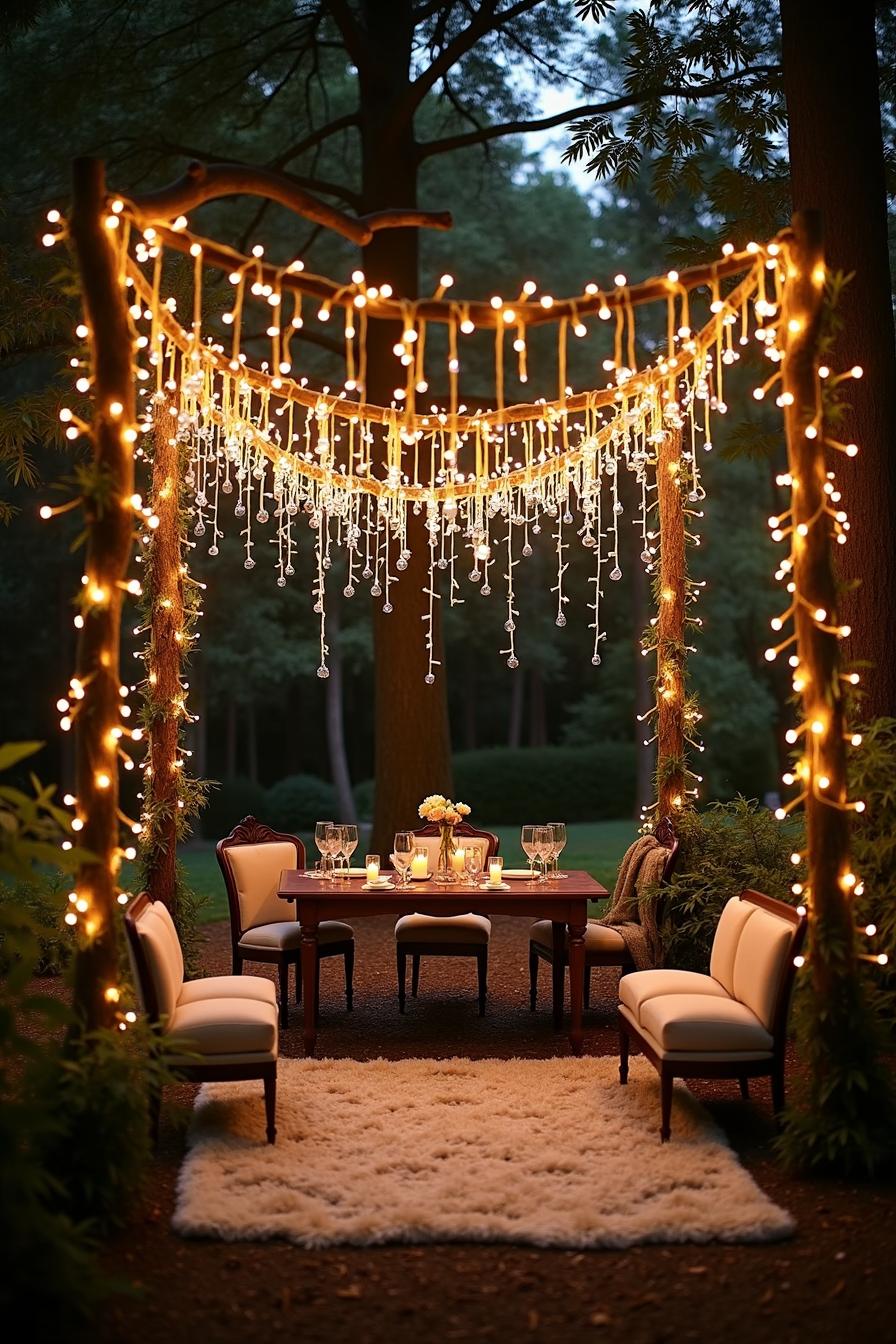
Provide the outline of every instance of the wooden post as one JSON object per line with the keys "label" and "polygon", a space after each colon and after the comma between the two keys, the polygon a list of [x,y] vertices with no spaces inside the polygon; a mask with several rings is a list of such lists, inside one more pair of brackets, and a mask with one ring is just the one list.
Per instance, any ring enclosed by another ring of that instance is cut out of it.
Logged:
{"label": "wooden post", "polygon": [[181,680],[184,649],[184,585],[182,535],[180,461],[181,448],[177,440],[177,402],[162,392],[153,404],[153,450],[151,507],[158,520],[147,554],[145,575],[149,616],[148,686],[146,691],[148,747],[148,766],[144,789],[146,821],[143,840],[144,879],[151,896],[174,911],[176,904],[176,852],[179,824],[180,725],[184,712],[184,694]]}
{"label": "wooden post", "polygon": [[135,404],[131,366],[132,344],[122,278],[110,230],[106,229],[105,178],[102,161],[81,157],[74,162],[70,232],[77,256],[91,356],[93,417],[90,433],[93,453],[92,470],[82,490],[86,538],[81,608],[83,623],[77,646],[78,709],[74,717],[77,817],[82,823],[78,842],[94,856],[79,869],[75,885],[80,899],[87,902],[80,925],[85,938],[75,958],[73,1004],[80,1026],[88,1031],[111,1021],[113,1009],[105,994],[118,983],[118,961],[115,920],[119,847],[118,733],[121,728],[119,654],[121,606],[133,539],[133,438],[135,427]]}
{"label": "wooden post", "polygon": [[782,370],[789,471],[792,479],[793,568],[796,644],[799,663],[794,672],[794,685],[801,695],[803,717],[801,783],[804,791],[808,855],[806,898],[809,913],[812,983],[820,998],[828,999],[836,980],[855,974],[851,878],[849,874],[849,823],[847,810],[846,752],[837,595],[831,547],[832,519],[825,509],[826,461],[817,362],[823,307],[825,274],[820,215],[813,210],[796,214],[787,244],[787,275],[782,310],[782,327],[787,345]]}
{"label": "wooden post", "polygon": [[662,436],[657,456],[657,488],[660,552],[658,595],[656,694],[657,714],[657,820],[675,813],[685,805],[687,785],[685,715],[686,685],[685,620],[686,592],[685,518],[681,484],[681,429],[671,429]]}

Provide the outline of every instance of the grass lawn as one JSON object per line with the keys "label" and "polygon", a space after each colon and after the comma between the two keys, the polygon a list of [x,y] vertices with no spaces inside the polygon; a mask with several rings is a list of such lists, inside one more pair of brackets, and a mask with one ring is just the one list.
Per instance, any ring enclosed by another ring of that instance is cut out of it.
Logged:
{"label": "grass lawn", "polygon": [[[569,824],[568,829],[568,843],[561,860],[563,868],[587,870],[606,886],[612,889],[620,859],[637,832],[634,821],[621,821]],[[228,918],[227,900],[212,842],[193,842],[181,850],[180,858],[191,886],[196,893],[207,899],[199,918],[205,923]],[[508,866],[522,866],[526,863],[519,844],[519,827],[506,826],[495,828],[501,839],[501,852]],[[135,879],[130,865],[123,865],[121,881],[126,890]],[[312,835],[301,834],[309,854],[315,853]],[[364,841],[362,837],[356,862],[363,862]]]}

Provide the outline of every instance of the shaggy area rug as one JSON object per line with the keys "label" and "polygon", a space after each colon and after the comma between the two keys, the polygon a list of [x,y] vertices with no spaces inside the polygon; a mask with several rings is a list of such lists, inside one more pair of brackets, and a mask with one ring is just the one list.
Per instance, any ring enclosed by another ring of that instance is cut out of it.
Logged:
{"label": "shaggy area rug", "polygon": [[173,1227],[182,1234],[236,1240],[284,1238],[306,1248],[398,1242],[477,1241],[527,1243],[543,1247],[623,1247],[646,1242],[755,1242],[781,1238],[793,1232],[793,1219],[758,1188],[701,1106],[681,1084],[675,1088],[671,1143],[660,1144],[657,1073],[641,1058],[632,1058],[629,1086],[620,1086],[615,1058],[533,1060],[280,1060],[276,1146],[265,1144],[261,1083],[206,1084],[199,1093],[188,1152],[180,1174]]}

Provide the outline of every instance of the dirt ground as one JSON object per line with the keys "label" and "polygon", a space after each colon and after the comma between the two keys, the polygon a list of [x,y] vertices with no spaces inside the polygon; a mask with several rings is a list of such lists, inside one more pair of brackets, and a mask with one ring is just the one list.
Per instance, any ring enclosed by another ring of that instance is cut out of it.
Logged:
{"label": "dirt ground", "polygon": [[[141,1344],[207,1344],[286,1337],[308,1344],[394,1344],[406,1340],[624,1341],[628,1344],[659,1344],[672,1340],[837,1344],[855,1334],[882,1342],[896,1340],[896,1190],[887,1187],[789,1180],[776,1168],[769,1146],[773,1130],[766,1082],[758,1081],[750,1104],[740,1102],[736,1083],[692,1084],[760,1185],[795,1216],[799,1229],[792,1241],[764,1246],[659,1246],[581,1253],[467,1244],[305,1251],[288,1244],[184,1240],[170,1231],[176,1179],[184,1147],[184,1112],[195,1090],[186,1086],[166,1092],[161,1144],[144,1207],[106,1258],[108,1269],[136,1283],[138,1292],[107,1305],[92,1334],[103,1344],[139,1340]],[[345,1013],[340,961],[323,963],[319,1054],[351,1058],[548,1056],[569,1047],[550,1027],[548,968],[541,967],[539,1011],[528,1012],[527,922],[506,918],[493,922],[487,1017],[477,1017],[474,963],[434,958],[422,964],[420,995],[402,1018],[397,1009],[392,922],[386,918],[356,922],[355,1010]],[[586,1053],[615,1053],[615,973],[595,971],[592,1011],[586,1015]],[[208,926],[204,964],[207,973],[229,973],[228,927]],[[301,1012],[293,1006],[290,1028],[280,1034],[283,1055],[301,1054]]]}

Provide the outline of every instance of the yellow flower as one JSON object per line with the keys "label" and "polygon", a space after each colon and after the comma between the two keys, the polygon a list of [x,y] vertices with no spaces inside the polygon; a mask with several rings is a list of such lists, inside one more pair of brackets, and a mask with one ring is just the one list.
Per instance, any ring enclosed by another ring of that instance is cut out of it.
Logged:
{"label": "yellow flower", "polygon": [[444,814],[444,819],[448,824],[453,825],[457,824],[460,820],[460,814],[453,808],[448,808]]}
{"label": "yellow flower", "polygon": [[471,811],[471,806],[461,802],[455,805],[458,813],[463,817],[468,816]]}

